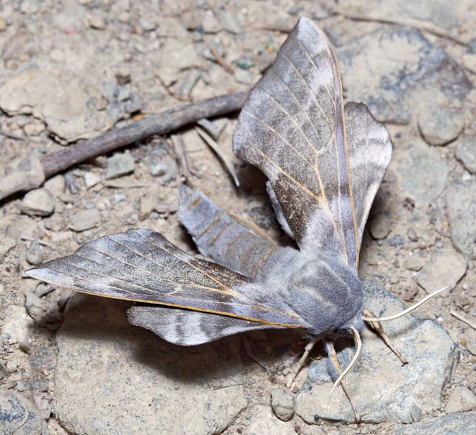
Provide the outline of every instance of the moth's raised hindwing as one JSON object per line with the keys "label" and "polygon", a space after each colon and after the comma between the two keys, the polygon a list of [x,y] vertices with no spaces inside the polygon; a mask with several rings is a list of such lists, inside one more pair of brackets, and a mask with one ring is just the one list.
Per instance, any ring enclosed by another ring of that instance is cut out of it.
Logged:
{"label": "moth's raised hindwing", "polygon": [[[282,210],[292,233],[302,250],[324,253],[340,260],[355,270],[357,266],[363,228],[374,196],[389,163],[392,146],[386,129],[372,118],[369,112],[360,105],[347,105],[344,111],[339,71],[333,50],[325,34],[308,19],[301,18],[282,47],[274,64],[252,90],[240,116],[234,137],[234,150],[237,155],[262,170],[269,179],[279,204],[278,210]],[[347,127],[345,117],[351,121]]]}
{"label": "moth's raised hindwing", "polygon": [[291,328],[304,327],[304,322],[268,288],[226,268],[201,258],[190,256],[173,245],[158,233],[150,230],[139,229],[98,239],[84,245],[71,255],[51,261],[25,273],[29,276],[59,286],[99,296],[171,306],[234,317],[261,323]]}

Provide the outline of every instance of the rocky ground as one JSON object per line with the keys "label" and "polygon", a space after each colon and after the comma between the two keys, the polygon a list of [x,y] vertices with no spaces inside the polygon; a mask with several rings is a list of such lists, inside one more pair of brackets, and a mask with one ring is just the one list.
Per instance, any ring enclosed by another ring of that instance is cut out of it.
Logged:
{"label": "rocky ground", "polygon": [[[117,0],[23,0],[0,3],[0,96],[0,178],[14,170],[25,156],[45,156],[74,143],[171,107],[233,91],[248,89],[269,65],[299,16],[308,16],[326,31],[336,48],[347,101],[364,101],[378,119],[386,123],[394,143],[394,157],[371,213],[361,257],[360,275],[366,282],[366,305],[377,315],[396,312],[446,284],[451,290],[424,306],[418,315],[385,325],[387,331],[410,364],[404,366],[370,330],[363,330],[364,354],[347,381],[362,423],[358,424],[341,388],[329,399],[331,381],[323,348],[316,348],[310,368],[302,371],[293,390],[286,389],[285,382],[304,345],[296,335],[279,333],[253,333],[190,349],[169,345],[151,333],[126,323],[127,303],[77,295],[21,276],[23,271],[46,260],[67,254],[86,242],[100,236],[139,227],[157,230],[183,249],[194,253],[194,246],[177,221],[177,189],[182,177],[177,160],[177,147],[184,147],[192,175],[189,181],[220,206],[261,227],[274,239],[286,244],[264,191],[263,178],[232,155],[231,138],[237,118],[222,118],[162,138],[158,137],[81,165],[47,181],[42,188],[1,203],[0,220],[0,434],[215,434],[417,434],[476,433],[476,329],[452,315],[451,311],[475,323],[476,313],[476,46],[476,5],[471,1],[342,0],[313,2],[282,0],[267,1]],[[207,130],[238,172],[243,187],[237,190],[227,170],[198,134],[199,128]],[[354,350],[345,343],[337,344],[340,362],[346,366]],[[250,358],[249,349],[270,373]]]}

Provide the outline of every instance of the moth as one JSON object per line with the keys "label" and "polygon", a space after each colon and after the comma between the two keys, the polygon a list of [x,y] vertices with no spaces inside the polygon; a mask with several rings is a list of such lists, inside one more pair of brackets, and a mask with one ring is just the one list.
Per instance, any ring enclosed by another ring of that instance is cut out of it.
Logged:
{"label": "moth", "polygon": [[357,273],[362,236],[371,205],[391,159],[392,143],[386,128],[375,119],[363,103],[343,103],[341,80],[335,54],[325,34],[309,19],[301,18],[281,48],[275,62],[252,90],[241,112],[233,140],[233,149],[237,156],[260,169],[268,177],[267,190],[278,220],[285,232],[295,240],[298,248],[278,246],[252,232],[210,201],[205,195],[184,185],[180,189],[178,217],[192,237],[201,255],[193,256],[182,251],[157,232],[144,229],[137,229],[97,239],[84,245],[71,255],[48,262],[26,272],[28,276],[59,286],[94,295],[145,303],[133,306],[128,313],[130,323],[150,330],[169,342],[185,346],[198,345],[237,333],[255,330],[292,328],[302,330],[310,340],[298,369],[314,344],[320,339],[331,341],[340,336],[353,335],[358,349],[348,368],[342,372],[335,385],[342,379],[355,362],[361,346],[359,334],[364,322],[383,320],[364,316],[362,284]]}

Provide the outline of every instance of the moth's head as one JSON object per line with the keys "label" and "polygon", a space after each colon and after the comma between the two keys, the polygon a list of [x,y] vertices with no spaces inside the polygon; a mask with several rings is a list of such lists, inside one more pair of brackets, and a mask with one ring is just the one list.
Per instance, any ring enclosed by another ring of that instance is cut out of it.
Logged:
{"label": "moth's head", "polygon": [[362,326],[362,300],[363,294],[361,281],[352,270],[337,260],[321,256],[316,261],[316,257],[303,262],[294,272],[288,284],[289,303],[298,314],[312,326],[308,329],[311,335],[344,333],[348,334],[352,326],[361,331]]}
{"label": "moth's head", "polygon": [[352,336],[353,332],[352,327],[356,329],[360,333],[364,325],[363,314],[363,310],[364,309],[360,308],[353,318],[343,325],[337,328],[333,333],[334,336]]}

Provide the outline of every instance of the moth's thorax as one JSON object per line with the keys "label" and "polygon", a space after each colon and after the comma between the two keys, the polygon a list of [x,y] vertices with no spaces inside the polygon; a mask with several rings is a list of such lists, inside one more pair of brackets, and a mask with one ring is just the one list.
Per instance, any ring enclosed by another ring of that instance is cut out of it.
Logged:
{"label": "moth's thorax", "polygon": [[310,325],[309,332],[314,335],[341,330],[348,330],[351,325],[360,330],[359,320],[362,316],[362,284],[354,271],[339,261],[325,256],[315,256],[311,258],[304,254],[300,253],[288,264],[292,269],[286,284],[285,298],[292,309]]}

